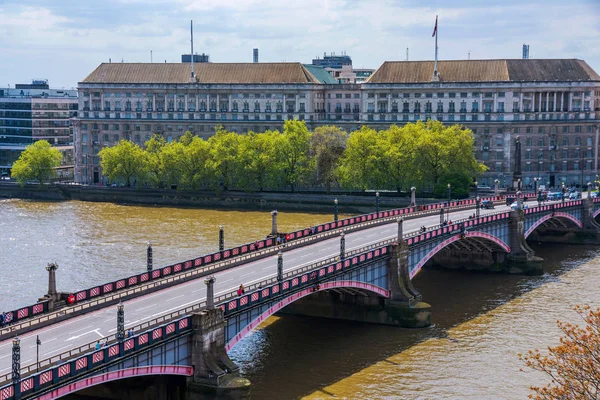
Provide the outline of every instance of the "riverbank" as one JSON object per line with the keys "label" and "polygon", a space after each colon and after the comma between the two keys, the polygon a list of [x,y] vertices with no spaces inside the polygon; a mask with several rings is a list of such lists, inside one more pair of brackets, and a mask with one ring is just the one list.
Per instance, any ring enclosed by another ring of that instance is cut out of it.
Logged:
{"label": "riverbank", "polygon": [[[213,191],[182,191],[166,189],[145,189],[61,184],[45,185],[29,185],[21,186],[12,182],[1,182],[0,187],[0,198],[12,198],[45,201],[60,201],[75,200],[95,202],[109,202],[119,204],[178,207],[208,208],[215,209],[272,211],[273,210],[333,213],[334,199],[338,199],[339,213],[361,214],[375,211],[375,193],[353,194],[335,194],[294,192],[260,192],[250,193],[238,191],[224,191],[217,194]],[[395,193],[381,193],[379,201],[381,209],[398,208],[408,206],[410,202],[409,197],[395,197]],[[429,200],[419,204],[433,202]]]}

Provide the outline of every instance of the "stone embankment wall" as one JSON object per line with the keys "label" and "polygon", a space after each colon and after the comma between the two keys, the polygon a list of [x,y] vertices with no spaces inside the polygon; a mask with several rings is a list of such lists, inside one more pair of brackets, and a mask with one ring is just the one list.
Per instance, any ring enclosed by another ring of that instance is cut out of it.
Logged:
{"label": "stone embankment wall", "polygon": [[[0,198],[14,198],[53,201],[76,200],[98,202],[109,202],[127,204],[185,207],[262,210],[278,210],[333,213],[333,205],[334,199],[338,199],[340,213],[361,214],[375,211],[375,195],[371,193],[362,195],[358,194],[326,194],[278,192],[271,192],[249,193],[233,191],[224,191],[218,194],[213,191],[200,191],[192,192],[164,189],[141,189],[70,185],[65,184],[55,185],[26,185],[22,187],[18,183],[0,183]],[[410,201],[409,197],[397,197],[382,193],[380,200],[380,209],[388,209],[408,206]]]}

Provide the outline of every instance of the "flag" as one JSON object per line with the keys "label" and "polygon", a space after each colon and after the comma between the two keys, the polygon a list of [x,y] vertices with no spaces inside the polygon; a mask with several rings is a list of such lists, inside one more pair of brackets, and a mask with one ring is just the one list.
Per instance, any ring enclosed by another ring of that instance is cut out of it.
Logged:
{"label": "flag", "polygon": [[436,20],[434,28],[432,35],[432,37],[436,36],[437,31],[438,19],[436,15]]}

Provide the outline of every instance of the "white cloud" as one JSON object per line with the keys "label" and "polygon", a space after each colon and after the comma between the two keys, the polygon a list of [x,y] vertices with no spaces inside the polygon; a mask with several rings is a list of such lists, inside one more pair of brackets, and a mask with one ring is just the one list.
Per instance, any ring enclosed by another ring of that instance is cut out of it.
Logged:
{"label": "white cloud", "polygon": [[115,61],[149,61],[149,51],[154,50],[154,60],[178,61],[181,54],[189,51],[189,20],[194,19],[195,51],[209,53],[214,62],[250,61],[253,47],[259,47],[261,61],[308,61],[324,52],[345,50],[359,67],[378,67],[383,61],[404,59],[406,47],[410,47],[410,59],[431,59],[433,55],[433,41],[431,37],[435,16],[439,14],[439,36],[440,58],[453,59],[465,58],[470,50],[472,58],[519,58],[523,42],[530,44],[532,56],[540,58],[583,57],[595,70],[600,71],[600,8],[584,0],[573,0],[570,4],[559,3],[548,6],[546,1],[505,3],[503,7],[483,5],[477,1],[460,0],[450,5],[444,2],[442,7],[429,5],[425,2],[409,5],[390,0],[357,1],[353,0],[309,0],[287,2],[279,0],[176,0],[169,2],[154,0],[119,0],[115,3],[90,0],[71,7],[61,7],[63,0],[26,0],[27,5],[7,1],[0,9],[0,50],[8,63],[0,63],[0,75],[10,82],[25,81],[41,74],[36,69],[44,71],[51,82],[60,86],[70,86],[81,80],[101,62],[111,58]]}

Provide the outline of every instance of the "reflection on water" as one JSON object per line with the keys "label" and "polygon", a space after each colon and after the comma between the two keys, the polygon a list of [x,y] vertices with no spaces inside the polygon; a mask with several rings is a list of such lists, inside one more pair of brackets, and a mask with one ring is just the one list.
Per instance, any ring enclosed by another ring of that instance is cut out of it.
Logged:
{"label": "reflection on water", "polygon": [[[44,268],[48,262],[56,261],[59,265],[57,276],[57,290],[72,291],[137,273],[145,270],[146,244],[150,240],[153,245],[154,266],[161,266],[192,258],[218,249],[218,232],[220,223],[225,227],[225,246],[229,247],[263,238],[271,231],[271,217],[269,212],[245,211],[219,211],[187,208],[145,207],[75,201],[54,203],[17,200],[0,200],[0,278],[4,284],[0,294],[0,310],[8,310],[32,303],[47,291],[47,273]],[[279,212],[278,225],[280,231],[287,231],[331,220],[332,215]]]}
{"label": "reflection on water", "polygon": [[[558,319],[578,322],[570,307],[576,304],[600,305],[600,253],[596,247],[545,245],[535,247],[537,254],[545,258],[545,276],[530,277],[425,269],[416,277],[415,284],[432,307],[434,326],[428,329],[412,330],[384,326],[283,315],[270,318],[268,323],[234,347],[230,355],[241,367],[244,375],[253,382],[252,395],[255,399],[397,398],[402,399],[526,399],[529,385],[546,383],[545,377],[533,372],[521,372],[517,353],[556,344],[560,334],[554,322]],[[30,302],[46,290],[45,264],[51,260],[59,263],[58,288],[70,291],[144,270],[146,241],[153,241],[155,265],[163,265],[215,250],[218,245],[218,225],[225,225],[226,245],[234,245],[264,237],[270,230],[269,212],[241,212],[125,206],[103,203],[66,202],[48,203],[9,200],[0,202],[0,275],[3,285],[0,295],[0,309],[11,309]],[[279,213],[280,230],[288,230],[330,220],[328,215]]]}

